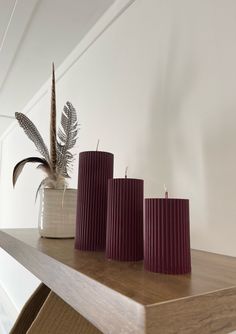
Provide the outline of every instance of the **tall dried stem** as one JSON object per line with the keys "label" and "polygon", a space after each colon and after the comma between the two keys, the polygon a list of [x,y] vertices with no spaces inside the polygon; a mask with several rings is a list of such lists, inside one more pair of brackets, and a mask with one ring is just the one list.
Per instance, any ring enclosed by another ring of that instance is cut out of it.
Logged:
{"label": "tall dried stem", "polygon": [[54,62],[52,65],[52,80],[51,99],[51,111],[50,130],[50,153],[51,167],[53,172],[56,172],[57,159],[56,142],[57,137],[56,136],[56,100],[55,81],[55,77]]}

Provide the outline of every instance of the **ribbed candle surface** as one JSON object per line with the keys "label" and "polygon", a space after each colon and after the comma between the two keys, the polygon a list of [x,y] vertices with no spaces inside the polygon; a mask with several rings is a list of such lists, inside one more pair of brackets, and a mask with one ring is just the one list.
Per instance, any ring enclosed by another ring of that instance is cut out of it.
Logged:
{"label": "ribbed candle surface", "polygon": [[107,232],[106,253],[106,257],[110,259],[122,261],[137,261],[143,259],[143,204],[144,198],[143,180],[127,178],[122,179],[113,179],[108,181],[108,198],[107,221]]}
{"label": "ribbed candle surface", "polygon": [[144,250],[144,265],[145,269],[154,272],[170,274],[183,274],[191,272],[190,236],[189,217],[189,200],[183,199],[145,199],[145,221]]}
{"label": "ribbed candle surface", "polygon": [[80,152],[79,159],[78,193],[77,202],[76,235],[75,248],[82,250],[95,251],[105,250],[106,244],[106,221],[107,205],[108,179],[113,178],[113,154],[106,152],[96,151]]}

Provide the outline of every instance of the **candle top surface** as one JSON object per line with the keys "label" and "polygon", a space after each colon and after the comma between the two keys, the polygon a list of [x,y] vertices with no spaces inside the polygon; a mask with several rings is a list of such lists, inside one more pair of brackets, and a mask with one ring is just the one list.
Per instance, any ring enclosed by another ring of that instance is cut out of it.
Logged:
{"label": "candle top surface", "polygon": [[79,153],[82,154],[86,154],[90,153],[95,154],[108,154],[113,156],[114,154],[110,152],[103,151],[97,150],[99,151],[93,150],[89,151],[83,151]]}
{"label": "candle top surface", "polygon": [[169,201],[174,200],[185,201],[189,201],[189,199],[185,198],[173,198],[167,197],[169,198],[161,197],[154,197],[150,198],[146,198],[144,199],[150,201],[161,200],[168,200],[166,201],[171,200]]}
{"label": "candle top surface", "polygon": [[126,180],[127,182],[127,180],[132,181],[140,181],[144,182],[144,180],[143,179],[133,178],[128,177],[124,177],[122,178],[112,178],[108,180],[111,181],[122,181]]}

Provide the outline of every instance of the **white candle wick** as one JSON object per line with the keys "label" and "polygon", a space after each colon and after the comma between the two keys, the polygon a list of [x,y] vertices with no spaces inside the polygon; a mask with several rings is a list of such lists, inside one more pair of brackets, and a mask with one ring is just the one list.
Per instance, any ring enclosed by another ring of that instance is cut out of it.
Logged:
{"label": "white candle wick", "polygon": [[169,196],[167,188],[165,184],[164,185],[165,197],[167,200]]}
{"label": "white candle wick", "polygon": [[98,139],[96,149],[96,151],[98,151],[99,143],[100,143],[100,139]]}
{"label": "white candle wick", "polygon": [[127,178],[128,169],[128,165],[125,170],[125,178]]}

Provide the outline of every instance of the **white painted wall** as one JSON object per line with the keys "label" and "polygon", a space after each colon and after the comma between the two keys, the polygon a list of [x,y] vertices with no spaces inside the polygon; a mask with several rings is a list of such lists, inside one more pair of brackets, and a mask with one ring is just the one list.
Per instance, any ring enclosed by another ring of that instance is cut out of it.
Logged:
{"label": "white painted wall", "polygon": [[[191,199],[191,234],[193,247],[219,253],[236,256],[236,226],[235,222],[236,212],[235,200],[236,196],[236,99],[235,95],[236,79],[236,47],[235,40],[236,22],[235,18],[236,2],[232,0],[136,0],[96,41],[77,61],[73,61],[75,55],[80,49],[80,45],[73,55],[66,60],[64,66],[58,71],[61,75],[57,85],[57,103],[59,112],[67,100],[72,101],[79,113],[81,128],[78,151],[95,148],[98,137],[101,141],[101,149],[115,152],[115,176],[124,176],[125,165],[129,165],[129,176],[145,178],[145,196],[163,196],[163,183],[167,184],[171,195],[175,197],[185,197]],[[40,172],[30,167],[24,171],[14,192],[11,183],[12,166],[20,159],[35,154],[34,148],[24,135],[21,129],[13,128],[2,142],[1,193],[1,227],[10,227],[37,226],[37,207],[34,203],[35,191],[41,177]],[[30,111],[29,115],[39,127],[44,136],[48,139],[49,95],[45,94]],[[70,185],[77,186],[77,161]],[[64,71],[72,60],[72,64],[66,72]]]}
{"label": "white painted wall", "polygon": [[12,301],[10,300],[8,295],[2,285],[0,285],[0,302],[1,300],[0,307],[0,333],[2,334],[8,334],[13,325],[17,317],[18,313],[16,308]]}

